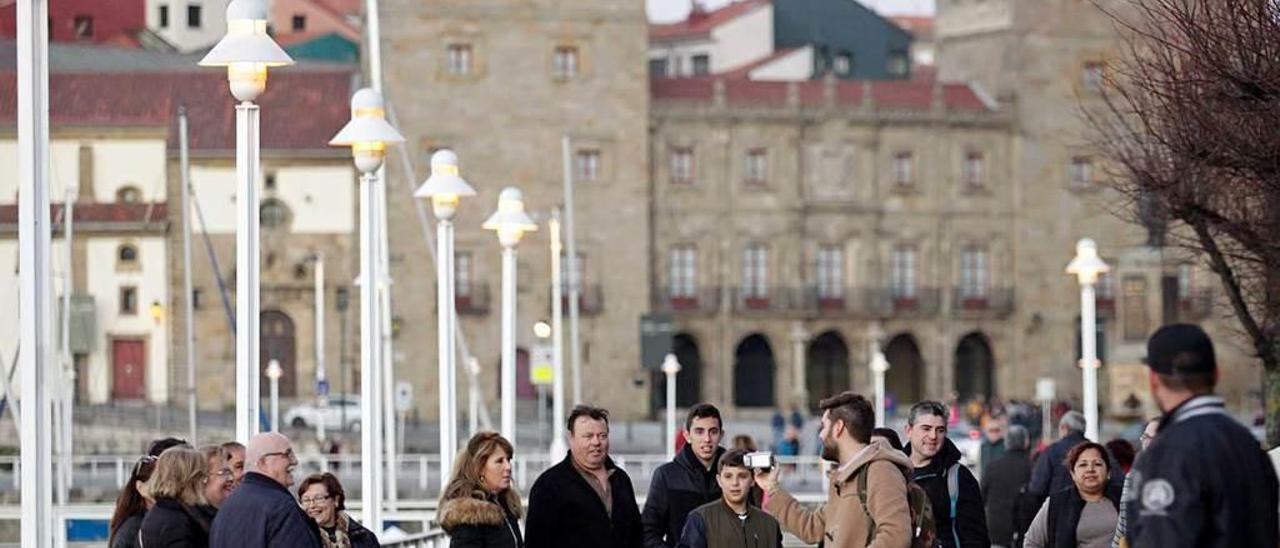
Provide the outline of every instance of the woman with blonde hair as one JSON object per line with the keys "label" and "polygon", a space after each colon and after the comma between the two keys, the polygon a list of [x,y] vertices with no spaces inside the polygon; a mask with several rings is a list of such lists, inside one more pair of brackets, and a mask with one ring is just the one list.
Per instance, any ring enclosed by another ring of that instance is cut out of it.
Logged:
{"label": "woman with blonde hair", "polygon": [[200,451],[182,447],[175,447],[164,452],[157,460],[155,470],[149,482],[150,493],[156,502],[141,523],[141,544],[147,548],[184,547],[202,548],[208,546],[210,522],[199,507],[207,503],[202,493],[209,477],[209,462]]}
{"label": "woman with blonde hair", "polygon": [[523,548],[524,544],[518,524],[523,512],[521,497],[511,486],[513,448],[510,442],[495,432],[481,432],[471,438],[463,452],[459,454],[451,478],[444,491],[439,506],[439,524],[449,534],[452,548]]}

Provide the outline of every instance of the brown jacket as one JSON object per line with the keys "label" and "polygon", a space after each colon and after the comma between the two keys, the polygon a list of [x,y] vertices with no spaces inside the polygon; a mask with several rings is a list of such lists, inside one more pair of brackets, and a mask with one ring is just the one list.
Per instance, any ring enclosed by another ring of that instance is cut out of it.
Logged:
{"label": "brown jacket", "polygon": [[[826,546],[844,548],[909,548],[911,541],[910,509],[908,505],[906,477],[912,466],[906,455],[881,442],[873,442],[848,468],[830,473],[830,486],[827,503],[811,511],[805,508],[788,493],[779,488],[766,502],[764,509],[778,520],[784,530],[793,534],[804,542],[812,544],[824,541]],[[858,496],[855,473],[867,466],[867,505],[876,527],[871,543],[867,544],[869,522]]]}

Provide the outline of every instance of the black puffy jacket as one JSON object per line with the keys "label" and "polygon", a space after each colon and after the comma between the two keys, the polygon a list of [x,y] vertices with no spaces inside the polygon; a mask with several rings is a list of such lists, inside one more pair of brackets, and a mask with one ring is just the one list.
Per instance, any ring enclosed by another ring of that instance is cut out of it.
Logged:
{"label": "black puffy jacket", "polygon": [[[938,538],[944,548],[964,548],[977,547],[988,548],[991,544],[987,528],[983,498],[980,487],[975,477],[962,463],[957,470],[958,486],[957,503],[954,517],[951,511],[951,495],[948,488],[948,470],[960,461],[961,453],[950,439],[945,439],[942,448],[926,466],[914,470],[914,481],[924,489],[929,497],[934,515]],[[912,449],[908,444],[904,451],[910,456]]]}
{"label": "black puffy jacket", "polygon": [[146,548],[207,548],[209,544],[209,523],[197,508],[185,506],[175,499],[167,498],[158,498],[153,507],[146,515],[141,524],[141,545]]}
{"label": "black puffy jacket", "polygon": [[675,546],[681,536],[685,522],[690,512],[721,497],[721,491],[715,476],[715,466],[725,449],[717,448],[710,469],[703,466],[694,453],[690,445],[686,444],[673,460],[658,467],[652,475],[648,494],[641,516],[645,548],[669,548]]}

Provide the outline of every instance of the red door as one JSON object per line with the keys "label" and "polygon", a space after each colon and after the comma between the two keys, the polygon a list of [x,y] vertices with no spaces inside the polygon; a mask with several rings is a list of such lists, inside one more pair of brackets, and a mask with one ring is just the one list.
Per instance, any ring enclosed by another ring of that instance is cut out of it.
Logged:
{"label": "red door", "polygon": [[112,395],[113,399],[141,399],[145,398],[146,362],[145,341],[140,339],[117,339],[112,341]]}

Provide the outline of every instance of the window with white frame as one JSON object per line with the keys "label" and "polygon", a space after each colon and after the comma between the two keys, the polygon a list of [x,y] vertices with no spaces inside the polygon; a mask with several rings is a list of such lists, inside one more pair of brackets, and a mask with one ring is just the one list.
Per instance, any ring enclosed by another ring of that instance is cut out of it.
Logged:
{"label": "window with white frame", "polygon": [[679,147],[672,149],[670,162],[671,176],[671,182],[674,184],[692,184],[694,180],[694,150],[690,147]]}
{"label": "window with white frame", "polygon": [[450,74],[462,76],[472,74],[473,50],[471,44],[461,43],[452,43],[447,46],[447,69]]}
{"label": "window with white frame", "polygon": [[454,265],[455,269],[455,296],[458,298],[467,298],[472,295],[473,285],[473,261],[472,254],[467,251],[459,251],[455,253]]}
{"label": "window with white frame", "polygon": [[892,173],[894,184],[900,187],[911,187],[914,183],[914,160],[912,151],[899,151],[894,154],[892,165]]}
{"label": "window with white frame", "polygon": [[679,244],[672,247],[670,251],[670,294],[671,298],[686,299],[695,298],[697,289],[696,285],[697,275],[696,249],[693,245],[685,244]]}
{"label": "window with white frame", "polygon": [[975,245],[965,247],[961,253],[961,273],[960,287],[962,299],[979,299],[987,297],[988,257],[986,248],[981,246]]}
{"label": "window with white frame", "polygon": [[917,251],[914,245],[899,245],[894,247],[891,257],[891,294],[896,299],[910,299],[916,297],[916,279]]}
{"label": "window with white frame", "polygon": [[553,73],[556,78],[565,79],[573,78],[578,74],[579,64],[579,55],[578,48],[573,46],[559,46],[555,48],[553,62]]}
{"label": "window with white frame", "polygon": [[747,151],[745,159],[745,183],[752,185],[763,185],[766,183],[767,163],[767,150],[764,148],[754,148]]}
{"label": "window with white frame", "polygon": [[1091,158],[1087,156],[1076,156],[1071,159],[1070,172],[1071,184],[1078,186],[1092,186],[1093,182],[1093,163]]}
{"label": "window with white frame", "polygon": [[844,249],[839,245],[825,244],[818,247],[815,272],[818,297],[825,300],[842,298],[843,294],[844,266]]}
{"label": "window with white frame", "polygon": [[742,293],[745,298],[754,299],[767,298],[768,270],[768,247],[761,243],[750,243],[743,249],[742,272]]}
{"label": "window with white frame", "polygon": [[576,174],[578,179],[584,181],[596,181],[600,180],[601,174],[601,151],[597,149],[581,149],[576,154]]}
{"label": "window with white frame", "polygon": [[965,155],[962,171],[963,180],[966,186],[972,188],[979,188],[986,184],[986,175],[985,154],[979,151],[969,151]]}

